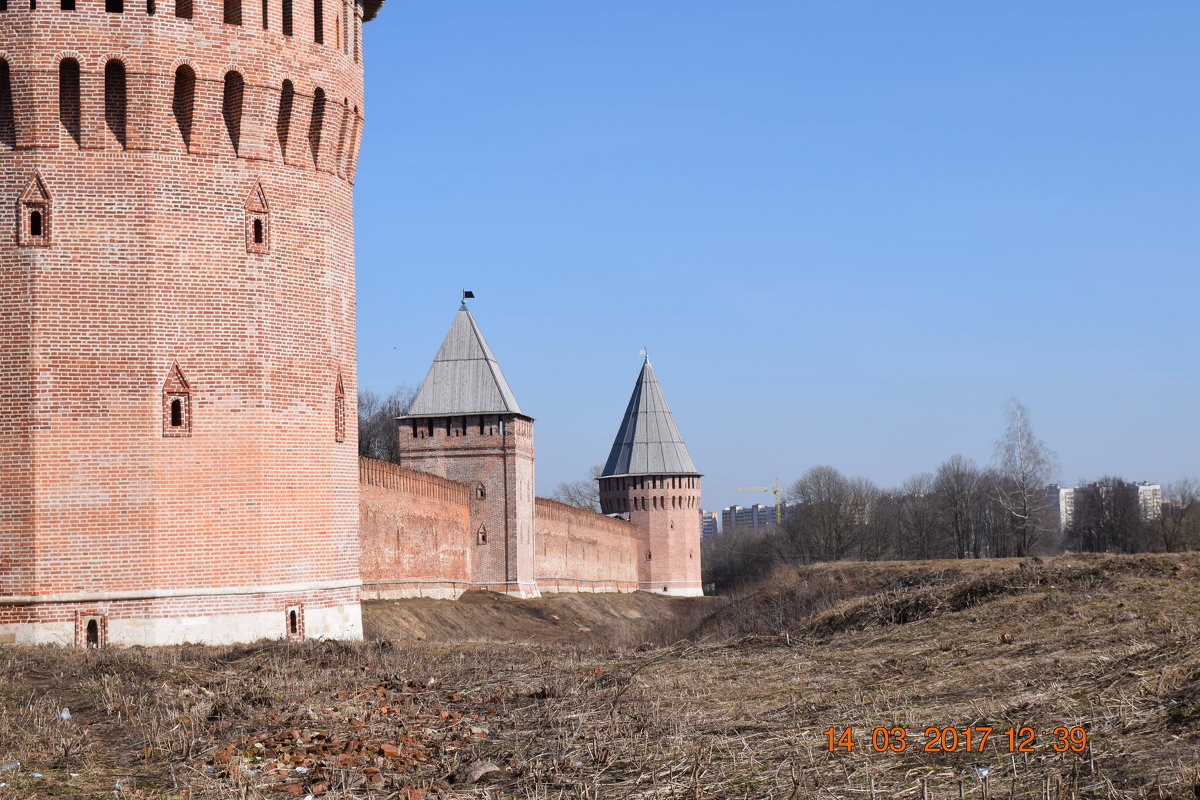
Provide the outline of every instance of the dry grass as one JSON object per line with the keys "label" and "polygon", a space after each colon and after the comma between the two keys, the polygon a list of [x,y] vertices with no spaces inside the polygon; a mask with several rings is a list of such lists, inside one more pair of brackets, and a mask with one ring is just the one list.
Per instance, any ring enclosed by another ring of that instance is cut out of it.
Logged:
{"label": "dry grass", "polygon": [[[1200,558],[1191,556],[1063,557],[1019,566],[1016,562],[828,565],[794,575],[790,586],[696,607],[696,635],[688,641],[607,649],[599,628],[580,645],[476,642],[271,643],[239,648],[196,647],[94,651],[33,648],[0,649],[0,766],[19,759],[22,766],[0,773],[0,797],[288,798],[324,788],[319,798],[679,798],[954,798],[1195,798],[1200,774]],[[989,745],[984,752],[829,752],[825,729],[851,727],[862,744],[874,726],[906,726],[911,742],[925,743],[925,727],[1085,726],[1092,746],[1082,753],[1055,753],[1043,736],[1035,753],[1012,754]],[[484,759],[504,769],[469,785],[451,779],[462,765]],[[71,721],[57,719],[63,706],[71,708]],[[630,635],[617,624],[613,642]]]}

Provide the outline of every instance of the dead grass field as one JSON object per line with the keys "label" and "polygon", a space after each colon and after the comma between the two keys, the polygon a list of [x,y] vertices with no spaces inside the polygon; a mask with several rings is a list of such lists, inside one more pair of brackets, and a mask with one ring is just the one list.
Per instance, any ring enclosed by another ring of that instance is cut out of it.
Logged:
{"label": "dead grass field", "polygon": [[[1200,556],[1066,556],[1039,562],[938,562],[821,566],[781,577],[782,587],[717,601],[666,601],[663,628],[645,623],[659,599],[548,598],[530,603],[475,597],[462,608],[476,607],[432,642],[428,626],[455,610],[425,601],[402,601],[398,610],[368,605],[368,630],[395,640],[87,651],[10,646],[0,654],[0,797],[277,798],[471,798],[570,799],[881,798],[1196,798],[1200,787]],[[1010,753],[1002,730],[1029,726],[1038,731],[1082,726],[1090,743],[1082,753],[1052,751],[1053,736],[1037,736],[1035,752]],[[923,752],[925,728],[994,728],[984,752]],[[914,750],[878,753],[868,748],[873,727],[905,727]],[[852,727],[858,748],[830,753],[825,729]]]}

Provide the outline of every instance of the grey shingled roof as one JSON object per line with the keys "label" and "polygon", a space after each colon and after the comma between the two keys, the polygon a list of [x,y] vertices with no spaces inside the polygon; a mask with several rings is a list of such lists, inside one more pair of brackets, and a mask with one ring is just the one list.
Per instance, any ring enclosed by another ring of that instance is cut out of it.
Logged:
{"label": "grey shingled roof", "polygon": [[620,475],[698,475],[648,357],[644,363],[602,474],[605,477]]}
{"label": "grey shingled roof", "polygon": [[406,412],[406,417],[434,417],[479,414],[523,414],[492,352],[470,312],[464,304],[457,313],[424,381]]}

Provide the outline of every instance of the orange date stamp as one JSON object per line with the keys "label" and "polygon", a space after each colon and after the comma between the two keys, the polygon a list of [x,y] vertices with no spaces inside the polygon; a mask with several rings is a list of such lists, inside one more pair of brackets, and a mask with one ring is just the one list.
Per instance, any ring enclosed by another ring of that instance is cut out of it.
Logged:
{"label": "orange date stamp", "polygon": [[989,747],[1002,752],[1012,753],[1048,750],[1061,753],[1082,752],[1089,746],[1086,728],[1061,726],[1048,729],[1029,727],[1011,727],[1000,729],[987,726],[974,726],[961,728],[929,726],[920,733],[901,727],[877,727],[864,730],[864,738],[856,738],[854,729],[830,727],[823,732],[827,740],[829,752],[899,752],[914,751],[934,753],[957,752],[983,752]]}

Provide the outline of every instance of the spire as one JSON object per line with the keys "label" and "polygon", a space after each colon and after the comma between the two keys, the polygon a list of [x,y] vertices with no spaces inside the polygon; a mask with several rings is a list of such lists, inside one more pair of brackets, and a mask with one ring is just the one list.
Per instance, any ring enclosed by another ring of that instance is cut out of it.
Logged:
{"label": "spire", "polygon": [[603,472],[601,476],[668,474],[698,475],[650,362],[648,354],[643,350],[645,359]]}
{"label": "spire", "polygon": [[465,297],[425,379],[404,416],[411,417],[459,416],[473,414],[522,414],[496,359],[466,305]]}

